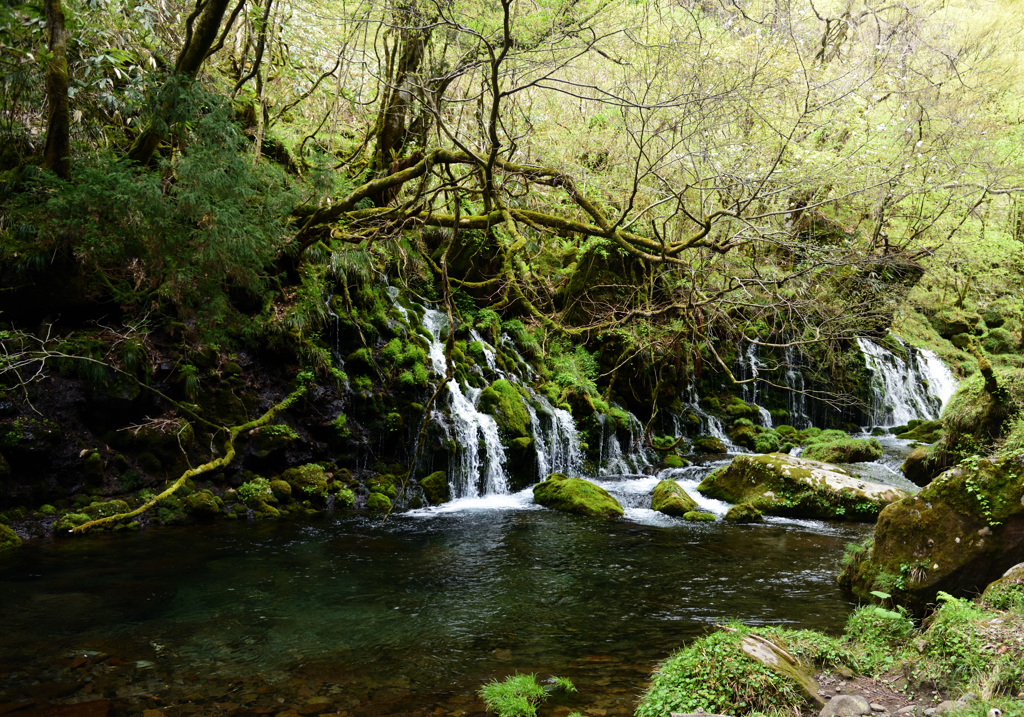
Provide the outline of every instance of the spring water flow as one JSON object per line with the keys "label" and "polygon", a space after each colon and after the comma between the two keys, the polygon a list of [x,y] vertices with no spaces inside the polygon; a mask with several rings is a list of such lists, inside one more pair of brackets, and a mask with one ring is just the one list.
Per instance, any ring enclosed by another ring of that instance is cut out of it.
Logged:
{"label": "spring water flow", "polygon": [[913,419],[937,420],[956,388],[957,383],[951,372],[933,352],[915,348],[896,338],[907,354],[906,360],[883,347],[865,338],[857,338],[858,343],[864,355],[867,366],[872,372],[872,402],[871,419],[873,425],[887,427],[902,425]]}

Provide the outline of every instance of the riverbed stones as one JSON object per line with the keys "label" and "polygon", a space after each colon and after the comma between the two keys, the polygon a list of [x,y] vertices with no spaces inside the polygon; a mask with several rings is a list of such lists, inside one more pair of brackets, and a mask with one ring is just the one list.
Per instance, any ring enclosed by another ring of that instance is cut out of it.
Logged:
{"label": "riverbed stones", "polygon": [[622,507],[615,498],[604,489],[589,481],[579,478],[571,478],[559,473],[551,473],[546,480],[533,486],[534,499],[537,503],[553,509],[576,514],[610,517],[621,516],[625,513]]}
{"label": "riverbed stones", "polygon": [[885,506],[905,497],[906,493],[894,487],[862,480],[851,476],[837,466],[778,453],[764,455],[738,456],[728,465],[715,470],[698,485],[697,490],[706,496],[736,504],[747,503],[764,514],[824,519],[873,520]]}
{"label": "riverbed stones", "polygon": [[724,520],[742,524],[763,522],[764,519],[762,514],[759,510],[748,503],[743,503],[731,507],[724,516]]}
{"label": "riverbed stones", "polygon": [[821,711],[819,717],[859,717],[872,714],[873,710],[869,703],[862,697],[858,695],[844,695],[834,695]]}
{"label": "riverbed stones", "polygon": [[653,492],[651,509],[671,516],[682,517],[689,512],[696,511],[698,504],[686,491],[673,480],[663,480],[658,483]]}
{"label": "riverbed stones", "polygon": [[902,565],[912,566],[908,577],[897,591],[889,590],[897,601],[921,615],[941,590],[956,596],[975,595],[1024,558],[1024,456],[1009,456],[982,460],[946,471],[916,495],[906,497],[884,509],[879,517],[871,547],[855,556],[840,575],[840,584],[867,600],[872,590],[889,589],[893,576],[907,574]]}

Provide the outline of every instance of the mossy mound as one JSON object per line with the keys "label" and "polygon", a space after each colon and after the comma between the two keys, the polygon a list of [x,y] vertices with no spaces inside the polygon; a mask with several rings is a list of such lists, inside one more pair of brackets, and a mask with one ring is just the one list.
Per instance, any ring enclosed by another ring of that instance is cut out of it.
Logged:
{"label": "mossy mound", "polygon": [[715,522],[717,519],[714,514],[700,511],[691,511],[684,514],[682,518],[687,521],[694,522]]}
{"label": "mossy mound", "polygon": [[[650,686],[642,697],[635,713],[637,717],[668,717],[672,713],[705,713],[734,715],[812,712],[816,715],[822,704],[811,672],[764,638],[753,637],[750,629],[741,625],[731,625],[728,630],[718,631],[700,638],[659,664],[653,674]],[[773,639],[783,642],[778,635],[772,634]]]}
{"label": "mossy mound", "polygon": [[871,521],[887,505],[904,497],[906,493],[890,486],[859,480],[844,473],[836,466],[777,453],[757,456],[738,456],[727,466],[717,469],[707,476],[697,488],[703,495],[735,504],[747,503],[765,514],[798,517]]}
{"label": "mossy mound", "polygon": [[973,332],[975,328],[981,320],[981,316],[975,313],[951,308],[947,308],[933,314],[929,319],[932,327],[943,338],[949,339],[954,335]]}
{"label": "mossy mound", "polygon": [[193,517],[200,519],[211,519],[217,517],[222,513],[224,505],[221,499],[208,490],[202,490],[189,495],[184,501],[184,506]]}
{"label": "mossy mound", "polygon": [[1010,567],[1024,558],[1024,457],[1015,456],[981,460],[946,471],[916,495],[908,496],[884,509],[878,519],[871,548],[858,554],[845,567],[839,583],[867,600],[872,590],[891,592],[901,603],[921,614],[941,590],[954,595],[969,595],[978,593]]}
{"label": "mossy mound", "polygon": [[392,504],[390,499],[382,493],[373,492],[369,495],[367,500],[366,507],[368,510],[376,512],[385,512],[389,510]]}
{"label": "mossy mound", "polygon": [[85,523],[92,519],[84,513],[68,513],[57,520],[53,526],[54,535],[59,536],[66,535],[76,527]]}
{"label": "mossy mound", "polygon": [[556,510],[583,515],[614,516],[621,516],[625,513],[618,501],[605,490],[595,484],[580,478],[569,478],[562,474],[554,473],[548,476],[546,480],[534,486],[533,490],[534,498],[537,503]]}
{"label": "mossy mound", "polygon": [[671,452],[670,454],[666,455],[662,462],[666,467],[673,468],[679,468],[686,467],[690,465],[689,461],[686,460]]}
{"label": "mossy mound", "polygon": [[941,472],[942,466],[942,459],[936,452],[933,445],[916,447],[908,456],[900,467],[901,471],[908,480],[921,487],[927,486],[934,476]]}
{"label": "mossy mound", "polygon": [[481,392],[479,399],[479,409],[494,416],[500,427],[516,437],[531,437],[531,425],[528,413],[522,397],[516,388],[508,381],[504,379],[499,379]]}
{"label": "mossy mound", "polygon": [[693,453],[699,455],[722,454],[727,452],[726,447],[720,439],[712,436],[703,436],[694,440],[691,449]]}
{"label": "mossy mound", "polygon": [[1018,341],[1010,332],[1002,328],[992,328],[982,341],[982,347],[991,354],[1010,354],[1015,353],[1018,349]]}
{"label": "mossy mound", "polygon": [[937,420],[933,421],[920,421],[908,423],[908,430],[896,435],[901,439],[918,441],[924,443],[935,443],[941,438],[943,426],[941,421]]}
{"label": "mossy mound", "polygon": [[874,461],[881,457],[883,450],[881,445],[876,438],[864,439],[854,439],[849,437],[836,440],[820,441],[815,440],[807,444],[802,455],[809,460],[813,460],[828,463],[848,463]]}
{"label": "mossy mound", "polygon": [[3,551],[21,546],[22,542],[21,538],[17,535],[13,529],[5,525],[0,524],[0,551]]}
{"label": "mossy mound", "polygon": [[654,489],[652,499],[652,509],[671,516],[681,517],[688,513],[696,510],[699,505],[686,492],[682,487],[672,480],[661,480]]}
{"label": "mossy mound", "polygon": [[724,517],[724,520],[739,523],[756,523],[764,521],[763,515],[759,510],[748,503],[734,505],[729,509]]}
{"label": "mossy mound", "polygon": [[318,464],[307,464],[294,468],[287,469],[281,476],[281,480],[289,484],[297,500],[309,496],[324,497],[327,493],[328,487],[324,469]]}
{"label": "mossy mound", "polygon": [[292,491],[292,487],[288,482],[278,479],[269,481],[270,489],[274,496],[281,502],[286,502],[291,499]]}
{"label": "mossy mound", "polygon": [[724,410],[726,414],[734,418],[746,418],[751,420],[760,418],[760,409],[756,406],[747,404],[741,399],[735,396],[730,398],[730,403],[726,406]]}
{"label": "mossy mound", "polygon": [[437,471],[418,481],[431,505],[439,505],[450,500],[450,492],[449,483],[447,475],[444,471]]}
{"label": "mossy mound", "polygon": [[126,513],[131,510],[128,504],[122,500],[113,500],[105,502],[95,502],[88,506],[82,508],[80,512],[88,516],[90,520],[104,518],[122,513]]}

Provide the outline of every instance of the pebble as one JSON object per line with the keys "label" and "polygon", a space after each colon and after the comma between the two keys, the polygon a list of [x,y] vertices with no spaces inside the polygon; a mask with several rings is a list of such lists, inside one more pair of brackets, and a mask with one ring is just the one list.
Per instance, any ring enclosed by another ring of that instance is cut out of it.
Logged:
{"label": "pebble", "polygon": [[885,712],[887,708],[877,703],[870,703],[870,708],[875,712]]}
{"label": "pebble", "polygon": [[910,704],[903,707],[898,710],[898,714],[910,714],[914,712],[918,706]]}

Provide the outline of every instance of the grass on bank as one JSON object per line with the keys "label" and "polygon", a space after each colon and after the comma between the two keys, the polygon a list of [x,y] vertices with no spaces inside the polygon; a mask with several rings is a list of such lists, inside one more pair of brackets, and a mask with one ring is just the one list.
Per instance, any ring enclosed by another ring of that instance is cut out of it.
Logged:
{"label": "grass on bank", "polygon": [[971,601],[940,593],[938,608],[920,624],[915,624],[903,610],[874,605],[863,606],[852,613],[842,636],[834,637],[813,631],[771,627],[752,628],[738,624],[729,625],[736,631],[716,631],[698,639],[665,660],[657,667],[636,711],[637,717],[668,717],[671,712],[702,712],[733,715],[785,715],[818,714],[792,682],[746,657],[738,648],[744,636],[754,633],[785,649],[810,671],[848,671],[900,686],[911,699],[920,693],[938,692],[952,699],[973,691],[980,699],[955,707],[949,717],[979,717],[995,706],[1009,716],[1024,712],[1024,578],[992,586],[981,598]]}

